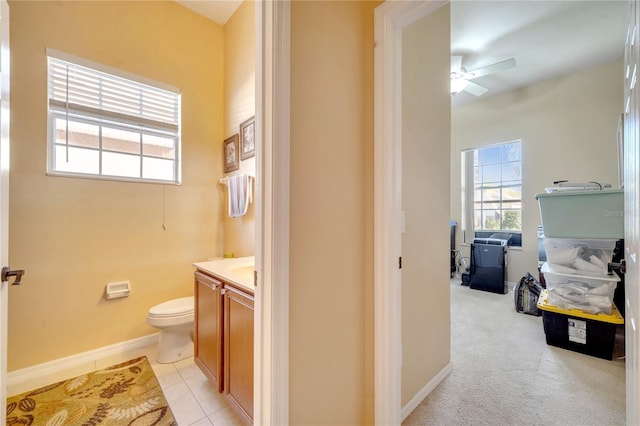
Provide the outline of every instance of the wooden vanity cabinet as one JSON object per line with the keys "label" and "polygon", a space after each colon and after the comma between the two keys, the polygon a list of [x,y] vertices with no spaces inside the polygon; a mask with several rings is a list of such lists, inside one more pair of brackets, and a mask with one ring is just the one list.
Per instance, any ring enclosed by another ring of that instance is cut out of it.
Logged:
{"label": "wooden vanity cabinet", "polygon": [[222,282],[212,277],[195,271],[195,323],[194,356],[195,362],[205,374],[216,383],[218,392],[223,392],[223,360],[222,355],[223,333],[222,313],[223,311]]}
{"label": "wooden vanity cabinet", "polygon": [[224,391],[231,402],[235,404],[249,421],[253,420],[254,346],[254,296],[231,286],[225,286],[224,295]]}
{"label": "wooden vanity cabinet", "polygon": [[195,271],[195,321],[194,356],[195,362],[208,378],[215,382],[218,392],[223,393],[248,424],[252,423],[253,416],[254,342],[254,297],[253,293],[199,271]]}

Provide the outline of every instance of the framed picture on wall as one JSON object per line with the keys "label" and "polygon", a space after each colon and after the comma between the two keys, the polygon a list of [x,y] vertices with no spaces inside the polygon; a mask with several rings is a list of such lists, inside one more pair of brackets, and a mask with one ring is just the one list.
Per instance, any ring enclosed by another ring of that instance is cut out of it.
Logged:
{"label": "framed picture on wall", "polygon": [[255,121],[255,117],[251,117],[251,118],[247,120],[240,124],[240,155],[242,160],[245,160],[249,158],[254,157],[255,153],[255,127],[254,123]]}
{"label": "framed picture on wall", "polygon": [[227,173],[239,169],[239,138],[238,134],[234,134],[234,135],[224,140],[223,148],[224,152],[223,159],[224,157],[224,172]]}

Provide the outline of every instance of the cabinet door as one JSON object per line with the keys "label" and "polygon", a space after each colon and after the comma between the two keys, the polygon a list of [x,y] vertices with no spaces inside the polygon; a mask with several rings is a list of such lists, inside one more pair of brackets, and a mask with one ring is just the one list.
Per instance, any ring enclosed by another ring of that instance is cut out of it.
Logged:
{"label": "cabinet door", "polygon": [[253,296],[229,286],[225,286],[224,293],[224,350],[225,354],[224,375],[224,389],[227,396],[251,422],[253,418],[253,375],[254,337],[254,300]]}
{"label": "cabinet door", "polygon": [[199,272],[195,272],[195,343],[194,347],[195,355],[195,362],[206,375],[217,383],[218,392],[222,392],[223,386],[222,366],[223,362],[222,345],[223,341],[222,311],[223,301],[221,292],[222,288],[222,282]]}

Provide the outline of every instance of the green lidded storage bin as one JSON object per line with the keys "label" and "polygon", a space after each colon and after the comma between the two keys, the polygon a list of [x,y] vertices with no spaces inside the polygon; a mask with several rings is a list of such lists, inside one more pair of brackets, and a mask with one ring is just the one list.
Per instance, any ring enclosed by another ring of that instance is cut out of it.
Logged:
{"label": "green lidded storage bin", "polygon": [[545,237],[558,238],[567,238],[620,239],[624,238],[624,191],[620,189],[608,189],[606,190],[561,191],[537,194],[535,196],[539,203],[543,229]]}

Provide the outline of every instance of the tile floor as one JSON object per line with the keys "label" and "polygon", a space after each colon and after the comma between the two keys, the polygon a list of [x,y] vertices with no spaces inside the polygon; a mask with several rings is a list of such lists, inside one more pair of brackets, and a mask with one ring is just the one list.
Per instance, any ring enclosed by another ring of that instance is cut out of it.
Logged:
{"label": "tile floor", "polygon": [[244,424],[223,395],[218,393],[214,386],[199,369],[191,358],[186,359],[172,364],[159,364],[155,359],[155,345],[96,360],[71,370],[57,372],[38,379],[14,385],[8,388],[8,396],[17,394],[99,369],[146,354],[179,426],[232,426]]}

